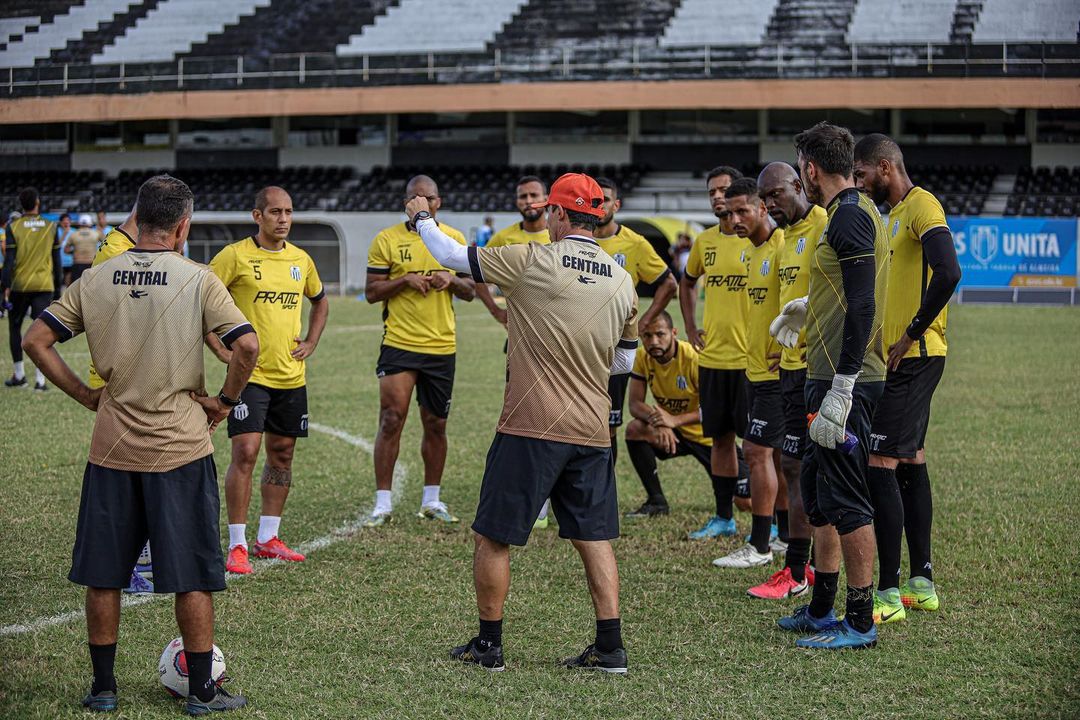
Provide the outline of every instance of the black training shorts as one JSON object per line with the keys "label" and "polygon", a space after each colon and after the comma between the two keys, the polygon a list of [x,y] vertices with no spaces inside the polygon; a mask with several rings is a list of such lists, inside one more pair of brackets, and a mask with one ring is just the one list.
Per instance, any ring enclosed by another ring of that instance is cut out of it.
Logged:
{"label": "black training shorts", "polygon": [[210,455],[166,472],[138,472],[117,470],[88,463],[84,472],[83,485],[69,581],[95,588],[124,588],[128,586],[135,563],[148,538],[153,549],[154,588],[156,593],[176,593],[196,591],[219,591],[225,589],[224,563],[220,544],[218,483],[214,457]]}
{"label": "black training shorts", "polygon": [[685,439],[676,428],[675,432],[676,440],[676,449],[674,453],[668,453],[653,446],[657,458],[661,460],[668,460],[678,457],[691,456],[705,468],[707,473],[711,475],[711,446],[705,445]]}
{"label": "black training shorts", "polygon": [[918,451],[924,448],[930,413],[932,396],[942,376],[945,364],[945,356],[903,359],[896,370],[888,372],[884,392],[875,412],[870,439],[870,453],[895,458],[909,459],[916,457]]}
{"label": "black training shorts", "polygon": [[783,400],[780,380],[748,382],[748,399],[749,417],[743,438],[758,445],[778,449],[783,446],[785,425]]}
{"label": "black training shorts", "polygon": [[740,369],[730,370],[699,367],[699,391],[703,430],[706,436],[715,439],[719,439],[732,432],[741,438],[748,424],[745,370]]}
{"label": "black training shorts", "polygon": [[619,515],[614,471],[610,448],[577,445],[501,433],[497,433],[488,453],[473,530],[480,535],[505,544],[525,545],[544,501],[550,497],[551,506],[559,525],[559,533],[562,538],[589,541],[611,540],[619,536]]}
{"label": "black training shorts", "polygon": [[441,355],[414,352],[382,345],[376,369],[376,374],[378,378],[408,371],[417,373],[416,387],[418,405],[440,418],[447,418],[450,410],[456,363],[455,354]]}
{"label": "black training shorts", "polygon": [[[803,459],[800,480],[803,503],[810,523],[818,528],[830,523],[842,536],[873,522],[874,512],[867,485],[866,472],[869,454],[868,445],[871,419],[884,387],[884,382],[856,383],[846,428],[858,438],[859,443],[849,455],[838,449],[829,450],[809,439]],[[832,386],[832,380],[808,380],[805,387],[807,409],[812,413],[818,410],[825,395]]]}
{"label": "black training shorts", "polygon": [[290,389],[274,389],[250,382],[241,393],[241,404],[232,409],[228,417],[228,434],[230,438],[240,434],[269,432],[278,435],[292,437],[308,437],[308,411],[306,386]]}
{"label": "black training shorts", "polygon": [[807,432],[807,418],[805,397],[806,369],[788,370],[781,368],[779,372],[784,411],[784,438],[782,450],[783,454],[794,459],[801,460],[808,441]]}
{"label": "black training shorts", "polygon": [[630,378],[629,374],[624,373],[610,375],[608,383],[608,393],[611,400],[611,406],[609,416],[609,427],[617,427],[623,425],[623,410],[625,406],[625,400]]}

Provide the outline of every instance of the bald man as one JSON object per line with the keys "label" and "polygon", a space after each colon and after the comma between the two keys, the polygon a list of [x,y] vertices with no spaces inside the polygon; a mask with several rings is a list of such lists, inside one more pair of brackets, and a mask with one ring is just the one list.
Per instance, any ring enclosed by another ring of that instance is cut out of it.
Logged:
{"label": "bald man", "polygon": [[[399,452],[400,437],[415,388],[424,432],[421,447],[425,470],[420,518],[449,523],[459,522],[439,496],[447,450],[446,423],[450,409],[455,370],[456,328],[451,295],[470,302],[475,295],[475,284],[468,273],[455,273],[438,263],[425,246],[410,219],[381,231],[374,239],[369,252],[365,294],[368,303],[383,303],[384,335],[376,370],[380,389],[380,416],[374,451],[376,498],[374,510],[363,526],[378,527],[390,520],[393,508],[391,498],[393,471]],[[410,178],[401,204],[418,195],[426,198],[433,218],[442,205],[436,181],[424,174]],[[467,244],[462,232],[440,223],[439,228],[461,245]]]}
{"label": "bald man", "polygon": [[[283,509],[291,487],[293,458],[297,437],[307,437],[308,425],[305,360],[314,353],[327,320],[329,305],[314,262],[306,252],[288,241],[293,211],[291,198],[284,189],[272,185],[256,193],[252,216],[258,227],[258,233],[223,248],[209,264],[261,338],[258,363],[227,421],[232,453],[225,481],[230,544],[225,570],[242,575],[251,572],[245,525],[252,492],[253,475],[265,434],[266,458],[261,478],[261,515],[253,554],[258,557],[300,562],[306,557],[288,547],[279,537]],[[210,333],[205,341],[223,362],[229,362],[232,354]],[[303,295],[311,304],[307,336],[301,339]]]}

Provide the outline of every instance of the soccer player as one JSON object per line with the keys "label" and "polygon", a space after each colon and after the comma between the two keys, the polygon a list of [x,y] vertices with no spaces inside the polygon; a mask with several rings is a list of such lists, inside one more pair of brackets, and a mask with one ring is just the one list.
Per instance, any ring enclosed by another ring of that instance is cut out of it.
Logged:
{"label": "soccer player", "polygon": [[[678,339],[670,313],[662,310],[651,323],[640,327],[642,345],[637,351],[629,387],[630,412],[634,419],[627,425],[626,438],[628,453],[648,496],[645,503],[625,517],[638,518],[669,514],[669,507],[663,492],[657,469],[657,459],[667,460],[676,457],[690,455],[700,463],[711,477],[711,440],[703,435],[699,397],[698,353],[690,343]],[[646,402],[646,386],[657,404],[651,405]],[[723,498],[717,498],[718,506]]]}
{"label": "soccer player", "polygon": [[[781,467],[788,493],[788,546],[785,557],[785,566],[763,583],[747,590],[753,598],[780,599],[801,595],[814,580],[808,566],[810,556],[811,530],[802,501],[800,484],[801,462],[806,445],[806,413],[805,408],[806,356],[805,333],[799,332],[793,348],[782,348],[779,360],[779,375],[784,417],[784,441],[782,449]],[[776,263],[780,286],[779,305],[783,307],[792,300],[806,296],[809,290],[809,261],[826,226],[827,214],[823,207],[808,203],[797,172],[788,163],[774,162],[766,166],[758,177],[758,187],[770,216],[784,230],[785,238],[777,254]]]}
{"label": "soccer player", "polygon": [[[875,502],[875,518],[880,566],[879,585],[875,598],[875,619],[882,623],[905,619],[905,608],[935,611],[940,605],[933,581],[931,555],[932,497],[924,447],[932,396],[942,376],[947,352],[946,330],[948,302],[962,275],[952,237],[941,204],[932,194],[910,182],[899,145],[883,134],[870,134],[855,145],[855,175],[858,186],[877,204],[888,203],[891,258],[884,322],[884,341],[888,350],[888,373],[884,393],[876,410],[871,431],[868,478]],[[899,588],[901,533],[906,533],[910,564],[910,579]]]}
{"label": "soccer player", "polygon": [[[57,224],[40,216],[40,198],[36,189],[31,187],[22,190],[18,196],[23,215],[9,223],[7,230],[5,260],[0,280],[4,301],[12,303],[9,313],[9,342],[14,368],[12,377],[4,381],[6,387],[18,387],[27,385],[24,369],[22,345],[22,323],[28,311],[32,319],[36,319],[54,298],[59,298],[62,286],[62,271]],[[46,390],[45,375],[37,368],[34,389],[40,391]]]}
{"label": "soccer player", "polygon": [[[745,387],[746,355],[746,329],[748,313],[746,250],[749,243],[735,234],[724,193],[743,174],[731,166],[717,166],[707,175],[707,186],[712,209],[718,220],[717,225],[702,232],[694,242],[680,286],[680,304],[688,341],[699,351],[700,396],[704,432],[712,441],[712,468],[716,494],[725,499],[717,502],[723,508],[700,529],[689,534],[693,540],[737,535],[731,500],[742,476],[735,436],[744,432],[747,424],[747,407]],[[699,331],[696,318],[697,282],[703,275],[705,279],[704,329]]]}
{"label": "soccer player", "polygon": [[[259,343],[253,329],[209,268],[185,259],[178,253],[189,232],[194,197],[185,183],[165,175],[146,180],[138,192],[139,244],[131,251],[87,272],[33,324],[24,342],[25,350],[56,386],[96,414],[85,474],[69,580],[86,587],[86,620],[94,681],[82,705],[97,712],[117,709],[117,687],[114,670],[120,614],[120,591],[148,535],[153,541],[157,563],[155,579],[158,592],[175,593],[175,613],[185,647],[190,690],[185,707],[190,716],[242,708],[247,701],[218,687],[211,677],[214,621],[213,592],[226,589],[220,542],[218,490],[211,435],[239,399],[239,395],[257,360]],[[57,353],[54,344],[84,332],[106,388],[94,390],[82,383]],[[203,336],[212,331],[234,352],[221,391],[216,397],[207,397],[204,387]]]}
{"label": "soccer player", "polygon": [[68,236],[64,249],[65,253],[72,256],[71,277],[72,281],[79,279],[84,271],[91,266],[104,237],[93,225],[93,218],[88,214],[82,214],[79,218],[79,227]]}
{"label": "soccer player", "polygon": [[[664,310],[677,291],[677,284],[669,268],[659,256],[647,239],[616,221],[615,216],[621,207],[618,188],[612,180],[600,177],[596,180],[604,195],[603,215],[595,231],[595,239],[602,249],[629,273],[635,287],[641,282],[657,286],[651,305],[641,316],[641,324],[650,324],[660,312]],[[623,421],[623,411],[629,379],[627,373],[610,376],[608,390],[611,401],[609,424],[613,462],[617,461],[617,432]]]}
{"label": "soccer player", "polygon": [[[417,394],[423,428],[421,451],[424,462],[424,485],[420,517],[450,523],[459,522],[440,499],[440,485],[447,452],[446,423],[450,409],[455,369],[456,331],[451,295],[470,302],[476,293],[473,279],[463,272],[456,275],[432,258],[410,220],[383,230],[374,238],[368,257],[366,301],[383,303],[384,333],[376,373],[379,379],[381,408],[374,452],[376,503],[364,527],[379,527],[391,518],[392,506],[391,494],[393,470],[399,451],[400,437],[414,388]],[[435,180],[420,174],[407,181],[404,203],[419,194],[428,200],[433,217],[441,205]],[[458,230],[442,224],[443,230],[463,246],[467,241]]]}
{"label": "soccer player", "polygon": [[[809,200],[826,208],[828,217],[825,233],[815,246],[810,265],[809,295],[785,305],[773,326],[782,345],[793,347],[799,331],[806,325],[807,365],[806,405],[813,418],[808,429],[809,440],[802,467],[802,498],[810,523],[815,527],[816,577],[811,603],[777,622],[782,629],[808,634],[795,642],[799,647],[826,649],[868,647],[876,644],[877,634],[873,618],[874,509],[866,483],[870,424],[886,378],[882,327],[888,268],[888,240],[881,217],[871,200],[855,188],[852,173],[854,140],[849,130],[822,122],[796,136],[795,142],[802,184]],[[842,553],[847,579],[846,613],[843,621],[837,621],[833,608]]]}
{"label": "soccer player", "polygon": [[557,179],[547,201],[551,245],[531,243],[500,248],[463,248],[441,231],[428,212],[429,201],[423,197],[412,198],[407,207],[432,254],[448,268],[469,270],[476,282],[494,282],[508,298],[509,373],[502,416],[488,456],[473,530],[477,534],[473,568],[480,622],[479,636],[452,650],[450,657],[497,671],[505,669],[501,638],[503,610],[510,579],[509,545],[525,545],[541,503],[550,496],[562,537],[571,540],[582,558],[597,620],[595,641],[580,654],[562,662],[567,667],[626,673],[628,659],[622,642],[618,603],[618,570],[610,540],[618,536],[619,521],[613,462],[606,427],[610,403],[605,391],[609,374],[629,373],[637,344],[637,298],[631,278],[593,239],[593,232],[604,211],[602,190],[590,176],[570,173]]}
{"label": "soccer player", "polygon": [[[747,568],[769,564],[773,558],[773,550],[786,551],[787,525],[787,499],[786,486],[780,489],[777,476],[784,436],[783,402],[778,373],[772,366],[770,355],[779,351],[779,346],[769,333],[769,326],[779,312],[779,276],[776,265],[776,256],[785,235],[771,219],[759,194],[756,181],[740,177],[725,190],[726,208],[731,214],[736,236],[750,240],[745,252],[747,275],[746,372],[749,417],[744,434],[743,451],[750,468],[752,527],[749,542],[727,556],[714,560],[714,565],[725,568]],[[777,517],[779,536],[772,540],[774,509]]]}
{"label": "soccer player", "polygon": [[[266,459],[260,482],[262,508],[254,551],[256,557],[299,562],[306,558],[281,541],[279,530],[284,507],[291,487],[293,458],[297,439],[308,434],[308,408],[306,388],[306,360],[314,353],[328,318],[329,303],[313,260],[305,251],[287,241],[292,223],[292,201],[286,190],[272,185],[257,192],[252,216],[258,226],[258,233],[225,247],[211,260],[210,267],[226,287],[239,308],[251,322],[261,340],[258,363],[227,421],[232,455],[225,482],[230,544],[225,570],[242,575],[253,571],[248,556],[246,521],[252,490],[253,470],[266,434]],[[229,362],[230,354],[211,333],[206,339],[222,361]],[[307,335],[301,339],[302,295],[310,300]]]}
{"label": "soccer player", "polygon": [[[500,247],[531,242],[546,244],[550,242],[544,210],[532,206],[545,202],[547,195],[546,185],[537,176],[524,176],[518,180],[515,190],[515,203],[522,217],[521,221],[496,232],[485,244],[477,243],[479,247]],[[496,303],[487,284],[477,284],[476,295],[496,320],[505,326],[507,322],[507,311]]]}

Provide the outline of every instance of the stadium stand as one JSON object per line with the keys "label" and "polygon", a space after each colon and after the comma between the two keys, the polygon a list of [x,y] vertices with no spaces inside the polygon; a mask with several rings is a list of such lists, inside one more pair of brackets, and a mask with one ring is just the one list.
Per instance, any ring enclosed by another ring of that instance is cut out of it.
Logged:
{"label": "stadium stand", "polygon": [[670,21],[679,4],[678,0],[615,0],[604,5],[604,20],[596,26],[597,8],[596,4],[567,1],[539,2],[534,1],[526,4],[502,30],[491,45],[505,51],[536,50],[546,47],[560,47],[568,45],[575,48],[592,47],[614,48],[629,43],[654,43]]}
{"label": "stadium stand", "polygon": [[1080,36],[1080,5],[1074,0],[1041,0],[1035,3],[1016,3],[1009,0],[984,0],[973,34],[973,40],[977,42],[1011,42],[1036,39],[1045,42],[1075,42]]}
{"label": "stadium stand", "polygon": [[845,33],[850,23],[857,0],[780,0],[768,24],[767,39],[774,41],[782,41],[800,45],[810,45],[829,47],[843,45]]}
{"label": "stadium stand", "polygon": [[780,0],[765,0],[749,3],[719,2],[712,0],[685,0],[679,7],[660,39],[661,47],[695,47],[705,45],[754,45],[759,43],[765,35],[769,21]]}
{"label": "stadium stand", "polygon": [[1069,168],[1058,166],[1052,170],[1047,167],[1023,167],[1017,174],[1012,194],[1009,198],[1003,213],[1008,216],[1080,216],[1080,167]]}
{"label": "stadium stand", "polygon": [[0,54],[0,66],[11,67],[23,67],[33,65],[37,59],[46,58],[55,50],[65,47],[69,41],[78,40],[86,32],[96,29],[99,24],[110,20],[116,15],[127,11],[128,7],[136,3],[125,0],[88,0],[83,4],[70,5],[68,12],[54,15],[48,22],[44,22],[32,33],[29,27],[20,41],[11,40]]}
{"label": "stadium stand", "polygon": [[226,25],[234,24],[243,16],[253,14],[257,8],[268,6],[272,0],[232,0],[226,3],[219,0],[166,0],[138,20],[124,33],[91,58],[92,64],[168,61],[178,54],[186,53],[195,43],[204,42],[212,33],[220,33]]}
{"label": "stadium stand", "polygon": [[953,4],[939,0],[860,0],[855,8],[846,38],[849,43],[875,43],[918,42],[949,43],[956,8]]}
{"label": "stadium stand", "polygon": [[159,5],[164,0],[144,0],[140,2],[131,4],[126,11],[115,15],[109,20],[99,23],[96,29],[86,31],[79,38],[68,41],[65,47],[53,51],[48,58],[38,59],[37,65],[68,63],[81,63],[86,64],[107,45],[111,44],[129,28]]}
{"label": "stadium stand", "polygon": [[401,4],[389,8],[385,15],[377,17],[374,23],[338,47],[337,52],[341,56],[372,54],[392,55],[402,53],[453,52],[481,52],[528,0],[403,0]]}

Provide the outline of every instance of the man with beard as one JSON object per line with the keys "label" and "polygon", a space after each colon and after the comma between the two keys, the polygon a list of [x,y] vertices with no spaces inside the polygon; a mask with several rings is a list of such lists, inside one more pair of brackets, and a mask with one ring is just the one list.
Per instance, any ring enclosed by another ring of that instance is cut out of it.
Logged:
{"label": "man with beard", "polygon": [[[888,374],[884,393],[876,411],[871,432],[868,478],[876,512],[875,519],[880,565],[879,584],[875,599],[875,621],[881,623],[905,619],[905,608],[936,611],[940,605],[933,582],[930,548],[932,515],[932,498],[924,447],[932,396],[942,376],[947,351],[946,330],[948,301],[959,281],[961,271],[943,209],[935,197],[909,180],[900,148],[887,136],[871,133],[854,147],[856,185],[877,204],[888,203],[891,259],[883,338],[888,350]],[[899,587],[901,538],[906,531],[911,578]]]}
{"label": "man with beard", "polygon": [[[646,502],[635,511],[627,514],[626,518],[642,518],[668,514],[669,507],[662,490],[657,468],[657,459],[665,460],[688,455],[694,457],[711,477],[711,439],[703,436],[698,388],[698,354],[691,344],[679,339],[670,314],[662,310],[652,322],[640,328],[642,345],[637,350],[629,387],[630,411],[634,419],[627,425],[626,438],[629,455],[647,494]],[[646,386],[657,404],[651,405],[646,402]]]}
{"label": "man with beard", "polygon": [[[788,493],[788,544],[784,568],[776,572],[765,582],[748,590],[750,596],[765,599],[782,599],[802,594],[814,580],[808,566],[811,542],[811,530],[802,501],[800,482],[801,462],[806,443],[806,416],[804,392],[806,377],[806,355],[805,334],[800,332],[793,348],[783,348],[779,360],[779,375],[784,417],[784,440],[782,449],[781,466]],[[823,233],[827,219],[825,209],[806,200],[798,173],[788,163],[774,162],[766,166],[758,178],[759,192],[771,217],[784,230],[785,238],[777,254],[776,262],[780,288],[779,303],[781,308],[792,300],[806,296],[809,290],[809,261],[816,243]]]}

